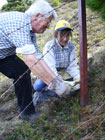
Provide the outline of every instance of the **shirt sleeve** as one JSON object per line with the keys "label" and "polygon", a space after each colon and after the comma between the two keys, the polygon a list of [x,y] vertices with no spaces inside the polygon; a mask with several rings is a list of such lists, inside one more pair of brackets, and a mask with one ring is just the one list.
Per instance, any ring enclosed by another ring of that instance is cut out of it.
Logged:
{"label": "shirt sleeve", "polygon": [[[26,54],[30,54],[35,52],[36,51],[34,45],[34,43],[32,41],[30,32],[30,28],[27,26],[22,26],[25,24],[21,23],[23,22],[19,20],[19,21],[16,22],[16,26],[14,22],[14,25],[10,20],[8,24],[8,29],[6,29],[7,34],[9,31],[10,33],[8,35],[8,39],[10,43],[11,41],[11,45],[16,47],[16,51],[17,53]],[[11,29],[11,33],[10,31]]]}
{"label": "shirt sleeve", "polygon": [[25,45],[25,46],[17,48],[16,49],[16,53],[25,54],[30,54],[35,53],[35,49],[34,45]]}
{"label": "shirt sleeve", "polygon": [[74,80],[78,78],[80,78],[80,73],[79,69],[76,58],[75,51],[75,46],[70,55],[70,63],[66,70],[66,72],[70,74],[73,78]]}
{"label": "shirt sleeve", "polygon": [[50,43],[47,43],[43,49],[44,60],[55,74],[56,75],[58,75],[56,68],[56,63],[53,51],[51,48]]}
{"label": "shirt sleeve", "polygon": [[34,53],[36,58],[39,59],[43,58],[42,57],[42,54],[40,52],[36,52],[35,47],[34,45],[25,45],[25,46],[18,48],[16,48],[16,53],[19,54],[33,54]]}
{"label": "shirt sleeve", "polygon": [[21,54],[33,54],[33,52],[38,59],[42,57],[42,55],[39,50],[37,45],[36,44],[36,37],[34,33],[33,32],[33,37],[32,34],[30,31],[30,30],[29,26],[23,26],[23,23],[19,21],[16,22],[16,25],[12,24],[10,20],[10,23],[7,24],[12,25],[10,26],[8,26],[8,30],[10,30],[9,28],[12,26],[12,30],[10,34],[8,36],[8,40],[12,43],[11,45],[16,47],[16,53]]}
{"label": "shirt sleeve", "polygon": [[9,35],[8,36],[9,41],[12,42],[12,43],[16,48],[24,46],[27,44],[32,45],[32,39],[31,41],[30,31],[29,27],[25,26],[22,25],[24,24],[19,21],[16,22],[16,25],[12,24],[11,20],[9,24],[8,22],[8,30],[5,31],[9,32],[11,28],[12,28],[12,29]]}

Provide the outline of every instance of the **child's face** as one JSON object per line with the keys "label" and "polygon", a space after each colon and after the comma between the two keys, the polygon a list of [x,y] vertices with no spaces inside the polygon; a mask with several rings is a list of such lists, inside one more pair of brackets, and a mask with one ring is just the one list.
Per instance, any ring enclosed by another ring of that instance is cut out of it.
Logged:
{"label": "child's face", "polygon": [[57,38],[60,45],[64,47],[65,46],[66,46],[69,40],[70,35],[70,31],[59,31],[57,35]]}

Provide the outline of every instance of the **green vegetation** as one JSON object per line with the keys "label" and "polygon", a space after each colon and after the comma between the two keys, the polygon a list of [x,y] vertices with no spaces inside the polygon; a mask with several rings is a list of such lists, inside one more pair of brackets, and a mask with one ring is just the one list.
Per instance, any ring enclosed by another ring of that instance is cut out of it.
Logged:
{"label": "green vegetation", "polygon": [[58,6],[59,4],[59,0],[54,0],[54,6]]}
{"label": "green vegetation", "polygon": [[101,16],[103,21],[105,22],[105,0],[86,0],[87,7],[88,7],[93,11],[97,11]]}
{"label": "green vegetation", "polygon": [[20,11],[24,12],[32,3],[32,0],[6,0],[9,2],[2,7],[2,11]]}

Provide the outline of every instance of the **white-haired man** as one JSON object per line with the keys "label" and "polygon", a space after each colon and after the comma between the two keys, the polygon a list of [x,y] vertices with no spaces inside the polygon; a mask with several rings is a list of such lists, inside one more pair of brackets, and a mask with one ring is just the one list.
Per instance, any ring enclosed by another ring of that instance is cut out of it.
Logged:
{"label": "white-haired man", "polygon": [[[39,34],[44,32],[49,26],[51,20],[56,18],[56,13],[53,8],[49,5],[49,3],[43,0],[37,0],[36,2],[32,4],[28,10],[24,13],[15,11],[11,12],[8,12],[0,14],[0,72],[10,78],[13,78],[14,80],[15,93],[17,98],[19,110],[21,112],[20,116],[21,118],[26,120],[33,119],[35,118],[37,113],[36,114],[35,109],[32,100],[32,88],[30,74],[30,70],[38,77],[42,80],[48,85],[49,85],[50,89],[55,90],[55,91],[58,95],[62,95],[64,93],[69,89],[68,85],[65,85],[61,79],[55,75],[44,61],[43,59],[37,60],[42,57],[41,56],[41,55],[36,42],[36,38],[35,33]],[[23,58],[23,62],[16,54],[17,53],[22,54]],[[59,85],[60,83],[61,89],[60,91],[59,89]],[[58,88],[54,89],[56,85]],[[23,75],[20,79],[19,77],[22,75]]]}

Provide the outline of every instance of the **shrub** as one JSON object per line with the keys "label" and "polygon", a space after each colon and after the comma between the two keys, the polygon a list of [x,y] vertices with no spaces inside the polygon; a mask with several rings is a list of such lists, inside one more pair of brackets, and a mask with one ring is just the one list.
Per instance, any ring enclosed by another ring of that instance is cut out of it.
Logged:
{"label": "shrub", "polygon": [[100,14],[103,21],[105,21],[105,0],[86,0],[87,7],[91,9],[92,11],[96,11]]}
{"label": "shrub", "polygon": [[59,5],[59,0],[54,0],[54,5],[57,6]]}
{"label": "shrub", "polygon": [[24,1],[20,0],[8,0],[8,3],[3,6],[1,10],[4,11],[20,11],[24,12],[32,3],[32,0],[22,0]]}

